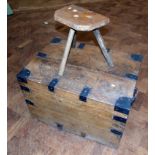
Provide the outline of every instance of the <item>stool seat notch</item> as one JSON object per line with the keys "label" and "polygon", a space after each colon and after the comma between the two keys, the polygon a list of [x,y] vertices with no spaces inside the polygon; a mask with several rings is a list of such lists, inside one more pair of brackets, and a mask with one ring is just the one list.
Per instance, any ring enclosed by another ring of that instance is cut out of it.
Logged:
{"label": "stool seat notch", "polygon": [[110,20],[109,19],[108,17],[102,15],[89,10],[75,5],[71,5],[62,8],[56,11],[54,15],[55,20],[77,31],[91,31],[95,29],[99,28],[108,24]]}

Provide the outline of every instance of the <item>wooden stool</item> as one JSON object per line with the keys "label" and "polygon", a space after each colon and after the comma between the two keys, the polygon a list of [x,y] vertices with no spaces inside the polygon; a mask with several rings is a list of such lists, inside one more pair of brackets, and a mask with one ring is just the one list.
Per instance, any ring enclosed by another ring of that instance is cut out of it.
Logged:
{"label": "wooden stool", "polygon": [[68,36],[67,43],[65,48],[63,57],[60,65],[59,72],[58,74],[61,76],[63,75],[66,64],[70,49],[71,48],[75,33],[75,31],[93,31],[94,34],[100,47],[103,54],[109,66],[113,67],[113,63],[111,58],[106,47],[105,46],[104,41],[102,37],[98,28],[104,26],[109,23],[109,18],[106,17],[97,13],[93,12],[83,8],[79,7],[75,5],[71,5],[63,8],[56,11],[54,16],[55,20],[61,23],[70,27],[69,35]]}

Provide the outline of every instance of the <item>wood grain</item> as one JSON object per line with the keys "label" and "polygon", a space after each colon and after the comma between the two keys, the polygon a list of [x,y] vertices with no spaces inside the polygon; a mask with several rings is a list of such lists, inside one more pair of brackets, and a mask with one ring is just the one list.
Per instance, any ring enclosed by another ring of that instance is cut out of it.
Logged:
{"label": "wood grain", "polygon": [[[109,1],[105,0],[97,3],[92,2],[85,4],[78,4],[78,5],[107,16],[111,19],[111,22],[101,30],[104,36],[106,45],[114,51],[119,51],[125,53],[135,53],[140,52],[144,57],[144,61],[142,62],[141,69],[139,76],[138,85],[139,90],[144,94],[144,98],[143,103],[140,98],[134,103],[139,105],[134,107],[130,113],[130,114],[124,135],[121,141],[119,148],[116,150],[85,139],[63,131],[61,132],[54,128],[34,119],[30,118],[30,121],[26,122],[24,126],[20,128],[8,142],[8,155],[26,155],[30,155],[35,154],[58,155],[62,154],[67,155],[102,155],[100,154],[109,155],[129,155],[138,154],[147,155],[147,136],[147,69],[147,1],[142,0],[134,1],[117,1],[113,0]],[[23,97],[15,79],[16,74],[29,62],[32,57],[32,54],[36,53],[45,47],[54,36],[66,37],[68,33],[68,29],[62,25],[57,26],[55,30],[54,20],[51,18],[55,10],[47,9],[50,5],[54,8],[59,2],[51,1],[46,2],[41,0],[30,3],[26,0],[18,2],[15,0],[16,6],[13,4],[13,8],[17,8],[22,10],[23,5],[29,11],[15,12],[14,16],[8,17],[8,104],[9,108],[21,116],[23,116],[23,112],[28,113]],[[90,44],[94,44],[94,38],[91,32],[83,35],[83,33],[77,33],[77,39],[81,42],[86,42]],[[33,43],[24,48],[19,51],[16,47],[27,39],[32,39]],[[39,8],[38,5],[42,7],[43,9],[31,11],[32,7]],[[44,25],[42,22],[50,20],[48,25]],[[12,117],[12,118],[14,123],[17,121],[16,117]],[[62,1],[63,5],[67,2]],[[96,63],[93,60],[92,64]]]}
{"label": "wood grain", "polygon": [[[93,70],[89,70],[85,61],[77,66],[75,62],[80,62],[84,56],[78,54],[77,49],[74,48],[74,57],[69,59],[73,60],[72,64],[68,64],[66,68],[65,73],[62,77],[58,77],[59,59],[60,61],[59,55],[60,47],[64,47],[63,45],[58,46],[52,45],[48,46],[47,50],[46,57],[36,56],[30,62],[26,67],[31,73],[30,77],[28,79],[28,84],[22,83],[20,81],[20,85],[22,85],[31,90],[28,92],[23,91],[25,98],[31,101],[36,106],[32,107],[30,105],[29,109],[32,114],[41,120],[49,124],[56,124],[56,122],[60,122],[64,126],[64,130],[69,131],[75,133],[79,135],[82,133],[86,134],[89,139],[94,139],[98,142],[110,145],[108,146],[118,147],[119,145],[120,137],[112,133],[110,129],[114,129],[123,132],[125,126],[120,123],[112,121],[113,116],[118,116],[123,115],[123,117],[128,118],[125,115],[114,111],[115,104],[119,98],[124,97],[133,98],[136,81],[124,77],[125,73],[124,73],[127,62],[132,72],[138,73],[140,68],[140,63],[132,60],[130,55],[118,52],[117,53],[117,57],[120,59],[116,59],[116,55],[114,56],[116,60],[115,62],[119,67],[115,68],[114,71],[118,70],[121,72],[120,76],[112,72],[111,69],[106,66],[105,62],[99,61],[99,63],[103,63],[103,71],[96,71],[95,65]],[[85,104],[79,100],[79,96],[82,90],[85,86],[89,86],[92,89]],[[59,81],[53,93],[48,90],[48,86],[52,79],[57,77]],[[82,49],[80,53],[84,53],[89,54],[89,51],[100,51],[96,46],[89,45]],[[57,57],[53,56],[53,51],[56,56]],[[61,41],[63,43],[66,41]],[[97,62],[98,67],[98,61]]]}
{"label": "wood grain", "polygon": [[[114,67],[108,67],[104,60],[104,57],[101,52],[99,47],[98,46],[90,45],[85,43],[85,45],[83,49],[78,48],[78,47],[80,44],[80,42],[77,42],[76,47],[71,49],[67,64],[68,63],[71,64],[78,66],[81,66],[94,70],[107,72],[112,74],[117,75],[124,77],[127,73],[132,73],[136,75],[138,75],[140,68],[140,63],[132,60],[131,58],[131,54],[129,53],[122,52],[118,50],[116,50],[112,48],[110,50],[110,55],[112,56],[114,63]],[[49,60],[53,58],[60,62],[61,59],[63,54],[63,50],[65,47],[65,45],[66,41],[62,39],[60,43],[55,44],[53,43],[44,47],[42,51],[42,52],[47,54],[47,59]],[[137,54],[135,53],[133,52],[133,54]]]}

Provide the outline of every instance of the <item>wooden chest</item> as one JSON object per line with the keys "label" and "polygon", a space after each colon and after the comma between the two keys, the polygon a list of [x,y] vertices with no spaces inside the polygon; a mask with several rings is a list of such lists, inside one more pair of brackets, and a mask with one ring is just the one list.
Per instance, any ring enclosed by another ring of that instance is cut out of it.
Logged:
{"label": "wooden chest", "polygon": [[72,47],[65,71],[64,76],[60,77],[57,75],[64,48],[65,41],[60,38],[54,38],[49,45],[44,48],[43,51],[37,53],[36,57],[23,69],[17,74],[17,78],[31,114],[44,122],[57,127],[61,130],[63,129],[86,138],[91,139],[103,144],[114,147],[118,147],[121,138],[126,124],[129,112],[136,97],[137,92],[135,88],[137,78],[142,58],[141,54],[132,54],[122,53],[115,51],[110,52],[113,58],[115,67],[109,68],[105,62],[103,57],[98,47],[81,43],[77,43],[75,48]]}

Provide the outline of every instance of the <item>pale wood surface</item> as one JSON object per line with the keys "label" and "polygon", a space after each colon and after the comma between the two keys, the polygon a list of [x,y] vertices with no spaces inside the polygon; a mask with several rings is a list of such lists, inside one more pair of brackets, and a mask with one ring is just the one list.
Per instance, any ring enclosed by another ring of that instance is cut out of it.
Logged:
{"label": "pale wood surface", "polygon": [[[104,103],[115,105],[116,100],[120,97],[128,97],[132,98],[136,83],[136,81],[135,80],[131,80],[127,78],[121,77],[107,73],[104,72],[102,73],[98,71],[90,71],[82,66],[78,66],[78,67],[68,64],[65,71],[65,74],[60,79],[58,84],[56,88],[58,89],[62,89],[67,92],[76,94],[78,99],[78,97],[81,91],[86,85],[92,88],[92,90],[90,94],[89,95],[89,99],[95,100]],[[29,80],[40,84],[47,85],[49,84],[52,79],[56,77],[58,73],[59,63],[60,62],[55,62],[55,60],[53,59],[41,61],[43,60],[36,58],[25,67],[31,71],[31,75],[29,79]],[[112,86],[114,85],[115,87]]]}
{"label": "pale wood surface", "polygon": [[[112,49],[126,53],[140,52],[144,56],[144,60],[142,64],[139,79],[137,85],[140,91],[136,102],[130,114],[124,135],[119,148],[115,150],[96,143],[65,132],[59,132],[56,128],[50,127],[45,124],[30,117],[23,127],[19,126],[16,128],[16,132],[8,142],[8,154],[13,155],[30,155],[34,154],[45,155],[58,155],[62,154],[67,155],[102,155],[147,155],[148,146],[147,145],[147,123],[148,125],[147,116],[147,36],[147,2],[143,0],[133,1],[120,1],[118,2],[114,0],[110,1],[105,0],[99,3],[92,3],[80,5],[89,9],[107,16],[111,19],[111,24],[107,25],[107,27],[102,29],[102,34],[104,34],[106,45]],[[49,10],[44,9],[44,10],[24,12],[14,14],[14,16],[8,18],[8,110],[8,131],[13,128],[17,121],[23,116],[26,120],[29,113],[26,106],[23,102],[24,101],[15,77],[17,72],[29,62],[33,54],[44,47],[47,44],[49,44],[49,40],[54,36],[63,34],[61,37],[67,36],[68,32],[67,28],[61,25],[57,25],[57,30],[55,30],[54,25],[55,21],[51,19],[52,15],[55,10]],[[87,33],[87,35],[78,34],[77,39],[81,41],[86,41],[94,44],[93,39],[94,38],[91,33]],[[16,47],[26,40],[30,39],[34,42],[29,44],[24,47],[25,48],[19,50]],[[40,5],[45,6],[45,1],[40,1]],[[49,21],[48,25],[43,24],[44,21]],[[24,1],[20,1],[21,4]]]}
{"label": "pale wood surface", "polygon": [[[79,44],[80,46],[80,41],[76,43],[76,48],[71,48],[67,63],[72,65],[81,66],[91,69],[91,70],[105,72],[113,75],[117,75],[119,77],[126,77],[124,76],[128,73],[131,73],[138,76],[139,71],[140,69],[140,65],[141,63],[137,61],[133,61],[131,58],[131,54],[140,54],[139,52],[135,53],[137,52],[126,53],[122,51],[116,50],[113,48],[110,49],[110,53],[109,53],[113,58],[114,67],[109,67],[105,61],[104,58],[103,54],[102,54],[100,49],[98,46],[90,45],[86,43],[83,49],[78,48]],[[67,41],[62,39],[60,43],[52,43],[44,47],[42,51],[43,53],[47,54],[47,59],[49,60],[53,58],[59,62],[60,63],[61,58],[63,54],[63,51],[65,47],[66,42]]]}
{"label": "pale wood surface", "polygon": [[109,23],[109,18],[102,15],[89,10],[75,5],[69,5],[71,6],[67,6],[60,9],[55,12],[54,17],[55,20],[74,29],[78,31],[91,31],[93,30],[101,27],[104,26]]}

